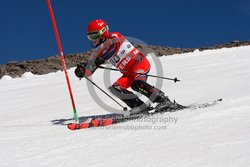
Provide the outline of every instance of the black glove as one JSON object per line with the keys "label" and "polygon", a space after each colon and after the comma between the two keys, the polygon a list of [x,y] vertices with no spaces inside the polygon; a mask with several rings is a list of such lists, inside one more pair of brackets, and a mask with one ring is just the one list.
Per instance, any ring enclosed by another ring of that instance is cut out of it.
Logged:
{"label": "black glove", "polygon": [[74,72],[77,77],[81,79],[81,78],[85,77],[86,65],[85,63],[81,63],[83,64],[78,64],[77,67]]}

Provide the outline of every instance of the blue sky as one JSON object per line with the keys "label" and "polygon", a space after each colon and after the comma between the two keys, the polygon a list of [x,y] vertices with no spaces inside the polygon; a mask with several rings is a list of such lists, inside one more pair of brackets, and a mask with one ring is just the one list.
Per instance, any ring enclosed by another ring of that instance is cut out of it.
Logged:
{"label": "blue sky", "polygon": [[[244,0],[165,0],[86,0],[51,0],[53,7],[65,55],[66,54],[83,52],[90,49],[90,43],[86,37],[85,30],[88,23],[94,19],[101,18],[107,21],[111,31],[118,31],[127,36],[137,38],[150,45],[158,45],[184,48],[209,46],[229,42],[233,40],[250,40],[250,0]],[[56,43],[47,5],[46,0],[1,0],[0,11],[0,18],[1,22],[0,31],[0,64],[4,64],[10,61],[32,60],[37,59],[44,58],[58,54],[57,44]]]}

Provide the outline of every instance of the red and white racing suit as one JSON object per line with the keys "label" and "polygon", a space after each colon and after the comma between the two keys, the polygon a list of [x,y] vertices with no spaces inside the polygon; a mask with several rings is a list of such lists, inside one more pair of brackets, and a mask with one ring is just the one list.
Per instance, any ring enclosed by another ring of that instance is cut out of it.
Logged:
{"label": "red and white racing suit", "polygon": [[[121,34],[117,32],[112,32],[114,33],[110,33],[110,35],[108,39],[99,46],[96,48],[97,58],[98,60],[98,58],[102,60],[102,62],[108,61],[114,66],[122,72],[123,76],[118,79],[115,83],[115,84],[121,88],[126,89],[130,87],[134,80],[141,80],[146,81],[147,79],[146,74],[149,72],[150,68],[150,64],[145,55],[143,54],[136,48]],[[141,74],[135,74],[135,72],[139,73]]]}

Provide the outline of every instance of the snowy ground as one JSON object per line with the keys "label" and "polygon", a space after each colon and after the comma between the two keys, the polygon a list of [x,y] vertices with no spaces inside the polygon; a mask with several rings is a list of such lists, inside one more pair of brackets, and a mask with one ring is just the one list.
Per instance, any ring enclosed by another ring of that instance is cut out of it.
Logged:
{"label": "snowy ground", "polygon": [[[197,102],[202,103],[223,97],[223,102],[213,107],[193,111],[185,110],[174,113],[155,116],[150,119],[133,121],[104,128],[75,131],[69,131],[65,125],[72,117],[72,109],[63,72],[58,72],[40,76],[33,76],[28,73],[21,78],[13,79],[6,76],[0,80],[0,162],[2,167],[65,166],[73,166],[77,167],[90,166],[164,166],[179,167],[196,166],[223,167],[236,166],[246,167],[250,165],[250,83],[250,47],[240,47],[236,48],[204,51],[165,57],[160,59],[164,69],[164,75],[170,77],[178,77],[182,82],[174,83],[165,80],[163,89],[171,99],[175,99],[180,103],[186,105]],[[107,114],[109,113],[96,104],[88,91],[85,80],[79,81],[73,75],[74,68],[69,71],[79,117],[80,116]],[[103,70],[99,69],[92,78],[97,84],[103,87]],[[97,90],[101,97],[106,103],[115,108],[120,108],[102,93]],[[120,73],[112,72],[112,81],[119,77]],[[155,83],[156,79],[150,78],[150,83]],[[151,74],[155,74],[155,68],[152,68]]]}

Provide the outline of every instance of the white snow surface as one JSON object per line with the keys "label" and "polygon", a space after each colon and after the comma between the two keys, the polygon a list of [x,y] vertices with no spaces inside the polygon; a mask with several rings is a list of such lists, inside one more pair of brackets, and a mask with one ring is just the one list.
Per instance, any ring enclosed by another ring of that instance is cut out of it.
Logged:
{"label": "white snow surface", "polygon": [[[29,75],[23,78],[8,79],[4,77],[0,82],[0,157],[1,167],[38,167],[51,166],[55,167],[68,166],[80,167],[87,166],[112,166],[121,167],[129,166],[196,167],[246,167],[250,166],[250,60],[250,46],[235,48],[203,51],[177,55],[160,58],[164,72],[164,76],[171,77],[177,76],[182,82],[176,83],[164,80],[162,89],[169,97],[184,105],[208,102],[220,98],[224,98],[221,103],[212,107],[195,110],[185,110],[155,116],[149,119],[136,120],[103,128],[97,128],[74,131],[67,129],[66,124],[72,121],[72,107],[63,71],[44,75]],[[109,113],[96,104],[90,95],[84,79],[80,81],[74,76],[74,67],[68,71],[79,117],[90,115],[100,115]],[[99,68],[93,76],[93,81],[106,90],[103,81],[103,70]],[[96,89],[101,99],[107,104],[115,108],[119,109],[118,105],[101,92]],[[112,83],[122,74],[118,72],[111,72]],[[156,74],[155,66],[152,62],[152,69],[150,74]],[[149,83],[155,84],[156,78],[149,78]]]}

